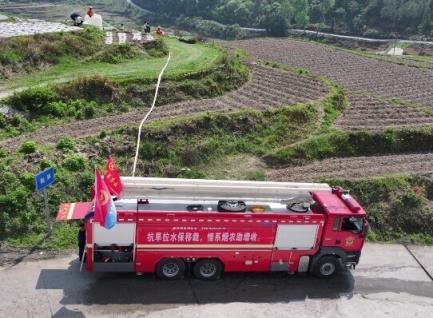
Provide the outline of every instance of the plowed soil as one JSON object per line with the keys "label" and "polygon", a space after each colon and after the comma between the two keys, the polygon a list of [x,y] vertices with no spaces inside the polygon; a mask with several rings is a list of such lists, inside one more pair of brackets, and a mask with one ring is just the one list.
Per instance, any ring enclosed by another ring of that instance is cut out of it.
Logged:
{"label": "plowed soil", "polygon": [[397,97],[406,101],[433,107],[433,70],[424,70],[380,61],[352,54],[323,45],[287,39],[254,39],[234,42],[234,45],[246,50],[257,58],[266,59],[285,64],[292,67],[309,69],[316,74],[326,76],[336,81],[341,86],[388,97]]}
{"label": "plowed soil", "polygon": [[354,179],[363,178],[371,176],[377,176],[393,174],[410,173],[433,174],[433,153],[421,154],[393,155],[381,156],[359,157],[332,159],[328,159],[297,167],[289,167],[269,172],[267,176],[269,180],[282,181],[294,180],[311,181],[317,181],[323,178],[327,178],[332,177],[346,179]]}
{"label": "plowed soil", "polygon": [[383,101],[363,95],[350,95],[348,98],[350,102],[350,107],[335,123],[334,127],[338,129],[348,130],[352,131],[357,130],[381,130],[389,127],[398,128],[402,128],[409,127],[413,128],[433,125],[433,116],[414,107],[404,106],[395,103]]}
{"label": "plowed soil", "polygon": [[[165,105],[155,109],[150,118],[151,120],[188,115],[205,112],[230,112],[242,109],[256,109],[261,110],[281,107],[311,100],[318,100],[326,94],[327,88],[318,80],[294,74],[284,71],[258,65],[252,65],[252,79],[245,85],[239,89],[217,98],[191,101]],[[147,109],[89,120],[77,121],[72,123],[43,128],[31,134],[24,135],[0,141],[0,146],[4,147],[9,150],[15,150],[23,141],[32,140],[42,143],[53,143],[66,136],[75,138],[98,134],[102,130],[109,130],[129,125],[135,125],[140,122],[147,110]]]}

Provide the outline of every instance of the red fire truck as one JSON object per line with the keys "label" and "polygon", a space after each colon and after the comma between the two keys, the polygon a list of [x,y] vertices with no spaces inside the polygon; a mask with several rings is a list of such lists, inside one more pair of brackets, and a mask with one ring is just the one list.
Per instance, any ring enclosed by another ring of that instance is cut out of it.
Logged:
{"label": "red fire truck", "polygon": [[[217,279],[224,272],[251,272],[284,271],[289,273],[308,272],[323,278],[334,276],[342,268],[354,268],[358,264],[368,228],[365,211],[349,193],[339,188],[332,188],[326,184],[269,182],[231,181],[123,177],[124,194],[116,203],[118,221],[114,228],[107,230],[91,219],[86,221],[86,267],[88,271],[116,272],[155,272],[158,277],[165,279],[175,279],[183,277],[186,271],[191,271],[195,277],[205,280]],[[61,204],[57,220],[83,219],[92,207],[91,203]]]}

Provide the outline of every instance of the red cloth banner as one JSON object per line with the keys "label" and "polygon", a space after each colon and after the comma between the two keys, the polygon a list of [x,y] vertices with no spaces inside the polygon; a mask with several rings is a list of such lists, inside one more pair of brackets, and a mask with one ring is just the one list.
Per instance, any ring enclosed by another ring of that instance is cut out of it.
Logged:
{"label": "red cloth banner", "polygon": [[101,176],[99,169],[95,169],[95,203],[94,220],[99,222],[104,227],[107,214],[110,208],[111,200],[111,196],[108,188]]}
{"label": "red cloth banner", "polygon": [[120,178],[118,169],[114,161],[111,156],[108,159],[104,175],[104,180],[111,194],[117,197],[120,197],[121,193],[123,190],[123,186]]}

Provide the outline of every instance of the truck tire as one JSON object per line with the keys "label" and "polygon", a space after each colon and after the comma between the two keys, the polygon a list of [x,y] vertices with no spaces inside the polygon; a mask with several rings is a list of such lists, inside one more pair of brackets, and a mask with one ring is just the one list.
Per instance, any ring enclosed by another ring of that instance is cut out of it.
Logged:
{"label": "truck tire", "polygon": [[320,258],[314,266],[313,270],[312,271],[314,276],[321,278],[332,278],[338,273],[340,268],[340,264],[337,258],[333,256],[325,256],[321,258]]}
{"label": "truck tire", "polygon": [[162,260],[157,264],[156,269],[156,274],[158,278],[166,280],[175,280],[183,277],[185,272],[185,264],[183,260],[174,258],[167,258]]}
{"label": "truck tire", "polygon": [[221,275],[223,267],[222,266],[221,262],[215,259],[202,259],[195,264],[193,269],[193,273],[196,278],[202,280],[207,280],[207,281],[219,279]]}

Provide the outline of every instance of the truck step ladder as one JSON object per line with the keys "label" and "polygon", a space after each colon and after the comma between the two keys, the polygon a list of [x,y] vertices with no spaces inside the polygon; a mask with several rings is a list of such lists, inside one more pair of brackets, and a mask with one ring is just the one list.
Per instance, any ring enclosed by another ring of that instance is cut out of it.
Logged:
{"label": "truck step ladder", "polygon": [[190,200],[230,200],[261,201],[274,201],[289,200],[300,195],[307,195],[311,192],[325,191],[329,193],[332,189],[328,184],[322,183],[303,183],[281,182],[243,181],[221,180],[185,179],[173,178],[157,178],[135,177],[121,177],[124,189],[122,195],[122,199],[149,199]]}

